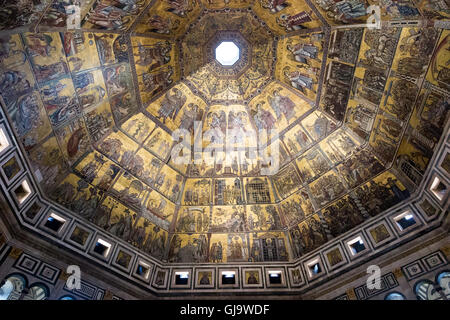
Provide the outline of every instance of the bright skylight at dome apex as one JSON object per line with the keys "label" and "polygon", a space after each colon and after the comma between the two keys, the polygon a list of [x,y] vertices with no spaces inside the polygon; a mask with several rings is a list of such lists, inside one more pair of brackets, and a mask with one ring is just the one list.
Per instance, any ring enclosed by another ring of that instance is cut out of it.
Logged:
{"label": "bright skylight at dome apex", "polygon": [[216,49],[216,58],[218,62],[225,66],[231,66],[233,65],[239,60],[240,56],[240,51],[236,44],[232,42],[226,42],[224,41],[219,44]]}

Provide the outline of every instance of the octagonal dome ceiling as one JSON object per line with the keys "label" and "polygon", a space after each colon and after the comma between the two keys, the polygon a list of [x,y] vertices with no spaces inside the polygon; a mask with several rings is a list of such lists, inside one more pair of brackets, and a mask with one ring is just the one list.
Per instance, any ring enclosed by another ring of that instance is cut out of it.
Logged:
{"label": "octagonal dome ceiling", "polygon": [[[288,1],[213,0],[117,1],[85,1],[81,6],[81,30],[55,29],[68,27],[64,7],[70,0],[30,1],[26,12],[12,23],[0,22],[1,28],[28,27],[39,32],[25,32],[21,29],[2,32],[0,89],[4,105],[34,169],[34,175],[49,198],[109,233],[157,259],[175,263],[288,261],[302,256],[407,198],[421,180],[448,117],[448,31],[432,27],[398,27],[390,22],[422,17],[430,19],[445,19],[447,11],[411,3],[405,16],[392,5],[382,11],[383,29],[365,29],[360,23],[368,18],[364,2]],[[222,42],[233,42],[239,49],[239,59],[229,67],[216,61],[216,49]],[[220,133],[231,150],[214,150],[210,132]],[[7,8],[18,11],[20,4],[7,0]]]}

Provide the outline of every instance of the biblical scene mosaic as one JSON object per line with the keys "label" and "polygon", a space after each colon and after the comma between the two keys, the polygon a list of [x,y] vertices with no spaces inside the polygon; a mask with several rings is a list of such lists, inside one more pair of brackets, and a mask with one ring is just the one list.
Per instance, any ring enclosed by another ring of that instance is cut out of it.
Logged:
{"label": "biblical scene mosaic", "polygon": [[[449,31],[428,25],[399,26],[390,23],[406,20],[442,21],[449,18],[448,8],[442,1],[422,0],[388,2],[380,7],[381,28],[367,28],[368,7],[379,1],[210,0],[118,1],[95,0],[83,1],[79,9],[80,27],[73,30],[66,7],[76,4],[70,0],[3,1],[0,11],[0,92],[2,102],[42,189],[48,197],[77,215],[160,260],[177,263],[196,263],[286,261],[300,257],[408,198],[420,183],[442,133],[449,114]],[[233,67],[224,66],[215,60],[215,48],[224,41],[232,41],[239,49],[239,59]]]}

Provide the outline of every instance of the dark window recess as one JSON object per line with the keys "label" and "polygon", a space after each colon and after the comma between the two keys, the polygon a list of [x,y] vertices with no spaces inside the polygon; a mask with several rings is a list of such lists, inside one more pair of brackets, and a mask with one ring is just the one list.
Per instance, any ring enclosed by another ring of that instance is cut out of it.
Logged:
{"label": "dark window recess", "polygon": [[64,222],[54,218],[55,217],[49,216],[47,219],[46,224],[45,222],[44,226],[56,232],[58,232],[64,223]]}
{"label": "dark window recess", "polygon": [[322,272],[321,268],[319,263],[315,263],[317,264],[312,265],[309,267],[313,275],[316,275]]}
{"label": "dark window recess", "polygon": [[187,274],[176,274],[175,283],[177,285],[186,285],[188,284],[188,280],[189,278]]}
{"label": "dark window recess", "polygon": [[14,192],[19,202],[20,203],[26,199],[26,198],[30,193],[25,187],[22,183],[21,185],[16,188]]}
{"label": "dark window recess", "polygon": [[361,241],[357,241],[350,245],[350,246],[352,250],[353,254],[356,254],[366,249],[366,248],[363,242]]}
{"label": "dark window recess", "polygon": [[281,284],[281,273],[269,273],[269,278],[270,284]]}
{"label": "dark window recess", "polygon": [[222,284],[235,284],[235,274],[227,273],[226,274],[222,274]]}
{"label": "dark window recess", "polygon": [[433,188],[432,189],[433,192],[441,198],[444,196],[447,189],[445,185],[440,180],[439,183]]}
{"label": "dark window recess", "polygon": [[404,230],[411,226],[415,224],[416,222],[413,216],[411,215],[407,215],[396,221],[398,225],[401,229],[402,230]]}
{"label": "dark window recess", "polygon": [[95,246],[93,251],[103,256],[105,256],[108,249],[108,247],[98,242],[97,242]]}
{"label": "dark window recess", "polygon": [[147,274],[148,270],[149,269],[141,265],[138,265],[136,272],[137,274],[141,276],[145,276]]}

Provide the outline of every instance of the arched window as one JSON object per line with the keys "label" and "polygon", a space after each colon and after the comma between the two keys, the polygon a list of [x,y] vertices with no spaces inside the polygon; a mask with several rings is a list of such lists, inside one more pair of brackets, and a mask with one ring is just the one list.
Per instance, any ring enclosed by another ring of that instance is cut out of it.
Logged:
{"label": "arched window", "polygon": [[14,284],[9,280],[7,280],[4,285],[0,288],[0,300],[8,300],[8,298],[13,290],[14,290]]}
{"label": "arched window", "polygon": [[448,298],[446,299],[450,299],[450,271],[444,271],[437,275],[436,280],[437,284],[442,288],[443,292],[443,294]]}
{"label": "arched window", "polygon": [[61,297],[60,296],[59,300],[75,300],[77,299],[70,295],[66,295]]}
{"label": "arched window", "polygon": [[30,288],[28,293],[23,297],[23,300],[44,300],[48,298],[49,296],[49,290],[47,286],[41,283],[36,283],[38,284],[33,284]]}
{"label": "arched window", "polygon": [[23,290],[27,285],[27,281],[25,277],[19,274],[13,274],[6,277],[4,285],[0,288],[0,300],[18,300],[20,297]]}
{"label": "arched window", "polygon": [[415,285],[414,290],[414,291],[416,295],[419,300],[442,300],[443,298],[435,288],[432,282],[428,280],[422,280]]}
{"label": "arched window", "polygon": [[385,300],[406,300],[405,296],[403,294],[396,292],[392,292],[387,295],[386,294]]}

